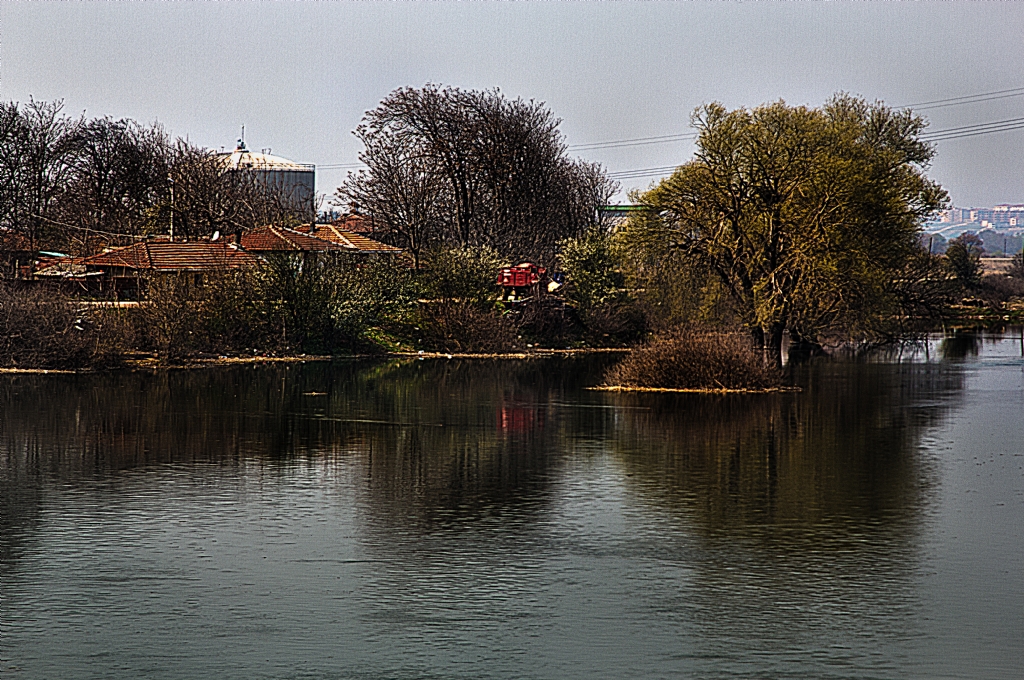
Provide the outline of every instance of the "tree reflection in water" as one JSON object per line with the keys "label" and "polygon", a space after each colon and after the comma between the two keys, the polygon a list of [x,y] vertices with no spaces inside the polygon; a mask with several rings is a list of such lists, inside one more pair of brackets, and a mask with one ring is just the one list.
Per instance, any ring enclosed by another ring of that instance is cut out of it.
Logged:
{"label": "tree reflection in water", "polygon": [[[267,516],[244,514],[246,480],[281,481],[274,493],[312,469],[325,502],[344,504],[355,535],[331,535],[336,549],[372,567],[336,566],[340,574],[358,574],[358,588],[332,591],[347,612],[356,611],[373,641],[401,660],[424,652],[422,639],[483,646],[501,638],[513,649],[543,649],[554,659],[575,644],[558,622],[577,614],[593,621],[629,620],[633,637],[607,638],[608,654],[627,659],[630,644],[670,652],[704,675],[789,675],[785,665],[772,666],[780,650],[844,644],[849,634],[889,641],[911,634],[912,572],[919,565],[917,539],[934,475],[920,449],[925,432],[956,402],[963,381],[960,363],[812,362],[792,368],[803,393],[722,396],[585,392],[615,357],[595,356],[572,360],[502,361],[383,361],[65,376],[0,376],[0,575],[12,568],[38,528],[44,496],[79,488],[90,503],[117,505],[121,488],[148,491],[145,471],[160,470],[153,478],[197,487],[201,499],[204,483],[239,484],[243,491],[226,496],[255,526],[231,524],[231,534],[258,541]],[[285,562],[278,566],[284,581],[308,568]],[[309,553],[313,536],[288,536]],[[336,516],[300,504],[290,512]],[[870,643],[858,653],[863,660],[883,643]],[[185,477],[164,474],[168,469],[194,471]],[[680,649],[680,638],[701,647]]]}
{"label": "tree reflection in water", "polygon": [[964,380],[955,366],[920,363],[821,363],[796,367],[796,379],[806,390],[796,394],[715,396],[609,395],[618,405],[649,408],[626,410],[614,447],[639,496],[668,517],[669,526],[688,526],[688,531],[666,531],[659,545],[668,560],[674,549],[689,556],[694,586],[664,597],[658,606],[666,611],[698,613],[706,625],[697,631],[717,673],[745,673],[743,664],[730,668],[738,647],[764,656],[763,672],[775,658],[783,676],[786,650],[819,643],[846,646],[850,651],[871,638],[867,648],[912,638],[916,603],[913,575],[923,561],[917,538],[935,479],[934,462],[921,455],[922,436],[955,404]]}

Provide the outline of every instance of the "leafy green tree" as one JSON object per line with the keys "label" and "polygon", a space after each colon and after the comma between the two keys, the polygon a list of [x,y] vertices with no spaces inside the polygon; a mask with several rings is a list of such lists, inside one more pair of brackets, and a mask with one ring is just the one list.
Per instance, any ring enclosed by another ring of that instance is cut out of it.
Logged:
{"label": "leafy green tree", "polygon": [[981,284],[982,271],[980,259],[984,251],[981,238],[974,233],[965,233],[949,242],[945,253],[948,265],[955,278],[967,289],[975,288]]}
{"label": "leafy green tree", "polygon": [[577,238],[572,238],[562,241],[559,257],[560,264],[567,276],[568,285],[566,294],[576,305],[583,316],[593,308],[613,298],[622,287],[619,258],[615,252],[611,235],[595,229]]}
{"label": "leafy green tree", "polygon": [[698,132],[696,156],[638,199],[649,209],[631,221],[626,234],[631,247],[681,255],[684,262],[710,271],[732,299],[737,314],[759,342],[778,358],[785,331],[800,339],[815,340],[829,334],[866,332],[885,318],[902,313],[899,282],[907,263],[922,251],[917,239],[923,220],[946,204],[946,191],[924,175],[935,149],[919,138],[926,121],[907,110],[898,110],[840,94],[818,109],[779,103],[729,111],[716,102],[698,109],[691,119]]}
{"label": "leafy green tree", "polygon": [[496,281],[500,268],[507,264],[495,250],[487,246],[477,247],[436,247],[427,254],[425,270],[420,273],[425,293],[431,298],[445,302],[466,302],[482,306],[491,306],[496,299],[497,288]]}

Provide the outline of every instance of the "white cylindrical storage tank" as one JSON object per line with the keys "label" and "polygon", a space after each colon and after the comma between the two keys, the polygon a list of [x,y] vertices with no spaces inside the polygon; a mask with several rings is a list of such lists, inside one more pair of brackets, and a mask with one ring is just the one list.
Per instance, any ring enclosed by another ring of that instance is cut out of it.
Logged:
{"label": "white cylindrical storage tank", "polygon": [[305,218],[315,213],[315,165],[297,163],[287,159],[267,153],[255,153],[246,148],[244,142],[240,142],[238,146],[233,152],[221,154],[227,168],[231,171],[243,171],[251,173],[256,180],[270,189],[277,191],[294,210]]}

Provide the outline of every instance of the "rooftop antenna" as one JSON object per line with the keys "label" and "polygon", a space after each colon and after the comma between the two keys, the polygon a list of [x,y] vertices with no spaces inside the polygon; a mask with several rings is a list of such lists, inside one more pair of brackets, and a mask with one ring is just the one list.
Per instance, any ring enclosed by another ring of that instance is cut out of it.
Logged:
{"label": "rooftop antenna", "polygon": [[245,128],[244,123],[241,127],[241,136],[238,142],[238,150],[242,151],[246,151],[245,142]]}

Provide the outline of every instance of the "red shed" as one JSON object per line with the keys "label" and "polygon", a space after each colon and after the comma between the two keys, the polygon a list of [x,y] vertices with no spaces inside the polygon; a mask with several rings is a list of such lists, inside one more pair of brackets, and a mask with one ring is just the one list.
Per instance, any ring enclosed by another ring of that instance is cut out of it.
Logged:
{"label": "red shed", "polygon": [[539,283],[546,272],[546,268],[530,263],[523,263],[514,267],[505,267],[500,270],[497,283],[500,286],[507,288],[520,288],[532,286]]}

